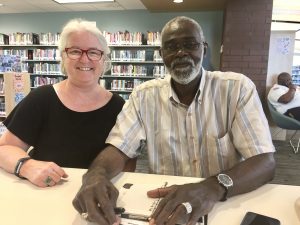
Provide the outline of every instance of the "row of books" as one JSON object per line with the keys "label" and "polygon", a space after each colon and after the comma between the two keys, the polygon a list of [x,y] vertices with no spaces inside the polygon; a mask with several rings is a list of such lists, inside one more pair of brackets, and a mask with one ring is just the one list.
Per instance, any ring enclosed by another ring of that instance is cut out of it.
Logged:
{"label": "row of books", "polygon": [[159,46],[161,42],[161,36],[160,32],[156,31],[152,32],[153,31],[147,31],[147,36],[140,32],[130,32],[125,30],[124,32],[122,31],[116,32],[114,33],[106,31],[103,31],[103,34],[106,39],[108,44],[111,45],[140,45],[145,44],[150,45]]}
{"label": "row of books", "polygon": [[3,45],[57,45],[60,37],[60,33],[38,33],[40,34],[33,33],[29,33],[15,32],[17,33],[5,34],[0,34],[0,44]]}
{"label": "row of books", "polygon": [[146,51],[144,50],[113,50],[111,53],[111,60],[118,61],[145,61],[146,59]]}
{"label": "row of books", "polygon": [[19,56],[21,60],[27,60],[28,58],[28,50],[24,49],[4,49],[3,51],[2,49],[0,55],[13,56]]}
{"label": "row of books", "polygon": [[113,33],[105,31],[103,31],[103,35],[109,45],[142,45],[143,41],[143,34],[140,32],[133,32],[125,31],[123,32],[121,31]]}
{"label": "row of books", "polygon": [[6,55],[15,55],[20,56],[21,60],[60,60],[61,58],[60,53],[58,49],[28,49],[30,50],[22,49],[6,49],[2,50],[1,54]]}
{"label": "row of books", "polygon": [[147,74],[147,67],[145,66],[135,65],[129,64],[131,65],[113,65],[111,69],[111,75],[128,76],[146,76]]}
{"label": "row of books", "polygon": [[[142,66],[134,65],[130,65],[113,65],[111,69],[111,75],[118,76],[145,76],[149,75],[150,76],[159,77],[163,78],[165,76],[166,70],[165,66],[163,65],[160,66],[158,65],[151,67]],[[152,73],[149,73],[149,68],[153,68],[153,69]]]}
{"label": "row of books", "polygon": [[31,68],[32,72],[28,67],[26,71],[30,71],[30,72],[38,74],[49,74],[58,75],[62,74],[60,68],[60,64],[42,63],[34,63],[32,70]]}
{"label": "row of books", "polygon": [[161,33],[159,32],[152,32],[148,31],[147,34],[147,45],[151,45],[160,46],[161,44]]}
{"label": "row of books", "polygon": [[[160,32],[156,31],[154,32],[148,30],[146,39],[144,34],[140,32],[130,32],[125,30],[124,32],[122,31],[116,32],[114,33],[106,31],[103,31],[103,35],[106,39],[109,45],[143,45],[141,44],[156,45],[154,46],[160,45],[161,41],[161,36]],[[32,45],[34,44],[39,45],[57,45],[59,41],[60,37],[60,33],[29,33],[16,32],[9,34],[0,34],[0,45]]]}
{"label": "row of books", "polygon": [[156,77],[160,78],[164,78],[166,73],[167,73],[166,67],[163,65],[161,66],[154,66],[153,69],[153,76]]}
{"label": "row of books", "polygon": [[28,59],[39,60],[61,60],[60,51],[57,49],[34,49],[33,51],[32,58],[30,54],[28,55]]}
{"label": "row of books", "polygon": [[133,88],[144,82],[145,81],[140,79],[126,80],[122,80],[116,79],[118,80],[113,80],[105,82],[105,87],[112,90],[118,90],[123,91],[121,90],[128,91],[132,91]]}
{"label": "row of books", "polygon": [[54,84],[59,82],[63,80],[63,78],[61,77],[34,77],[36,78],[32,79],[32,87],[36,88],[37,87],[44,85],[50,84]]}

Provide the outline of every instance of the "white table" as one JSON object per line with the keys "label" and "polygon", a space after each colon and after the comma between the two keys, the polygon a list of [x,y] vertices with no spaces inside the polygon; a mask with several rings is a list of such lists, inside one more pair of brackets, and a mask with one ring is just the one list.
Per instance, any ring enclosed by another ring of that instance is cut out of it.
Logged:
{"label": "white table", "polygon": [[[0,170],[0,224],[7,225],[79,225],[94,224],[84,221],[72,206],[72,201],[80,186],[82,175],[85,171],[80,169],[69,169],[65,169],[69,176],[68,181],[54,187],[48,188],[40,188],[33,185],[27,181],[19,179],[12,175]],[[297,216],[294,206],[295,201],[300,195],[300,186],[293,186],[268,184],[252,192],[231,198],[225,202],[217,204],[214,209],[209,215],[208,220],[208,225],[239,225],[243,217],[247,211],[252,211],[280,219],[282,225],[299,225],[300,221]],[[134,173],[124,173],[113,180],[118,188],[123,182],[134,182],[138,181],[147,182],[161,182],[162,177],[157,175],[142,174]],[[164,179],[169,178],[178,183],[187,182],[197,182],[199,178],[187,178],[163,176]]]}

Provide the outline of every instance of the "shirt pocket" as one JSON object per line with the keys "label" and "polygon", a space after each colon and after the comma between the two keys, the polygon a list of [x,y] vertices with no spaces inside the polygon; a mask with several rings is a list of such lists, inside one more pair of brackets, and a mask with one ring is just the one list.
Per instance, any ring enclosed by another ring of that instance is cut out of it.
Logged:
{"label": "shirt pocket", "polygon": [[216,174],[224,170],[230,169],[232,167],[239,161],[239,154],[236,150],[234,146],[231,137],[231,135],[228,131],[224,136],[219,138],[213,136],[207,135],[207,139],[206,152],[207,152],[209,173],[211,175]]}

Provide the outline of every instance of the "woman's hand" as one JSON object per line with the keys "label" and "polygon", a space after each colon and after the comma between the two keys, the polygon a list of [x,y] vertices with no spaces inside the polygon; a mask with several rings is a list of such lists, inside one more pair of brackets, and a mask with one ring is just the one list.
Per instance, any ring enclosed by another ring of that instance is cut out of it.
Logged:
{"label": "woman's hand", "polygon": [[27,161],[26,161],[22,167],[20,171],[20,175],[23,177],[27,178],[29,181],[37,186],[41,187],[45,187],[54,186],[58,183],[59,183],[62,178],[67,178],[68,176],[64,170],[59,166],[53,162],[38,161],[38,160],[31,159]]}

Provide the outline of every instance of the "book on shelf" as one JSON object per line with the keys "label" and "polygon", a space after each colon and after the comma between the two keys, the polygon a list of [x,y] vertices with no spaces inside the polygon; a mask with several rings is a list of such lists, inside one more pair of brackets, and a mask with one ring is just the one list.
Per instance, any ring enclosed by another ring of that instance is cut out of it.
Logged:
{"label": "book on shelf", "polygon": [[9,36],[5,34],[0,33],[0,45],[9,45]]}

